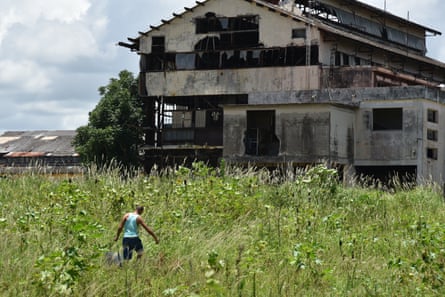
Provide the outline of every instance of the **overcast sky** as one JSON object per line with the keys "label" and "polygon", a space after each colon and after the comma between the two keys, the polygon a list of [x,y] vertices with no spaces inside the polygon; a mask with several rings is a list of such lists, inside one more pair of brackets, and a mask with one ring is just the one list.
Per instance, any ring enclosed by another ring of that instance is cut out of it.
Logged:
{"label": "overcast sky", "polygon": [[[100,100],[98,88],[107,85],[110,78],[116,77],[121,70],[126,69],[132,71],[136,75],[138,71],[138,56],[127,49],[115,45],[120,41],[127,41],[127,37],[137,37],[139,31],[147,31],[150,25],[159,25],[161,19],[170,19],[173,12],[178,13],[183,12],[184,7],[194,7],[195,1],[188,0],[0,0],[0,132],[16,130],[73,130],[88,123],[88,112],[92,110]],[[445,19],[443,15],[443,1],[435,0],[386,0],[387,11],[410,20],[445,33]],[[445,62],[445,36],[428,37],[428,56]],[[367,0],[362,2],[384,9],[385,0]]]}

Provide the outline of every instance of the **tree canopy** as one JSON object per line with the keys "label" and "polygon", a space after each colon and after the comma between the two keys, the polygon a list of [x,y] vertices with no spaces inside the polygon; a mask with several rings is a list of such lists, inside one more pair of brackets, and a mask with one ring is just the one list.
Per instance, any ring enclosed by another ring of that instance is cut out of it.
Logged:
{"label": "tree canopy", "polygon": [[141,127],[142,121],[142,104],[138,97],[138,80],[130,71],[124,70],[119,73],[119,78],[111,78],[108,85],[99,87],[99,91],[101,98],[98,104],[89,114],[89,121],[87,125],[79,127],[73,143],[83,162],[90,164],[96,164],[101,167],[108,166],[114,162],[126,169],[140,166],[139,148],[143,141],[143,135]]}

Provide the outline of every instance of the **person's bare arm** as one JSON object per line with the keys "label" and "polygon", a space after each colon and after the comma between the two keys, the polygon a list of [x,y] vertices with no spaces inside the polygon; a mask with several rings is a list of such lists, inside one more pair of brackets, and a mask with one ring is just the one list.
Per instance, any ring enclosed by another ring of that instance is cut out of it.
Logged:
{"label": "person's bare arm", "polygon": [[154,232],[151,228],[147,226],[143,219],[139,216],[137,219],[137,223],[141,225],[154,239],[157,245],[158,243],[159,245],[159,240],[157,236],[156,236]]}
{"label": "person's bare arm", "polygon": [[114,240],[117,241],[119,238],[120,234],[122,231],[126,221],[128,217],[128,214],[127,214],[125,215],[124,215],[118,227],[117,232],[117,233]]}

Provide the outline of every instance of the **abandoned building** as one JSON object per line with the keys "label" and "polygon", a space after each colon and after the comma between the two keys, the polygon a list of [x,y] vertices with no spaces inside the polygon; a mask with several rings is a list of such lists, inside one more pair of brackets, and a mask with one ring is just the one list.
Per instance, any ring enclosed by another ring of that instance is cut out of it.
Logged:
{"label": "abandoned building", "polygon": [[147,171],[155,164],[162,166],[197,159],[216,165],[221,158],[232,164],[267,166],[299,166],[325,162],[342,169],[344,175],[367,174],[376,177],[383,177],[394,174],[411,176],[414,181],[432,180],[443,184],[445,169],[445,92],[440,88],[445,81],[445,63],[427,57],[426,38],[441,35],[439,31],[394,15],[385,10],[352,0],[299,0],[289,1],[267,0],[205,0],[177,14],[133,38],[119,44],[137,53],[140,58],[140,96],[144,103],[145,163]]}
{"label": "abandoned building", "polygon": [[77,131],[68,130],[60,131],[46,131],[37,130],[35,131],[8,131],[0,135],[0,174],[42,173],[47,174],[77,174],[83,172],[83,167],[79,156],[76,152],[72,143]]}

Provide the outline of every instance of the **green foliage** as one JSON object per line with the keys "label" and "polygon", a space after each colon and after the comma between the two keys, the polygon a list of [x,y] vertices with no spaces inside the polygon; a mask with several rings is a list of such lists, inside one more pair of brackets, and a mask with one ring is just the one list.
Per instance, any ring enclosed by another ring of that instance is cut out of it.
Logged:
{"label": "green foliage", "polygon": [[[433,187],[401,188],[392,192],[354,187],[346,188],[339,184],[336,171],[320,165],[284,179],[266,171],[243,170],[226,166],[216,169],[196,162],[191,168],[177,167],[150,176],[142,175],[124,179],[112,170],[87,173],[83,176],[70,177],[17,176],[0,179],[0,253],[0,290],[2,296],[188,296],[212,297],[217,296],[444,296],[445,234],[443,196]],[[140,262],[133,260],[120,267],[104,263],[105,251],[120,251],[120,244],[113,241],[118,223],[124,212],[132,210],[136,204],[145,204],[144,218],[161,239],[160,245],[155,245],[151,237],[142,233],[145,254]]]}
{"label": "green foliage", "polygon": [[89,164],[94,163],[100,168],[107,166],[115,162],[126,169],[139,166],[139,146],[143,143],[141,126],[142,124],[142,104],[138,97],[138,85],[137,78],[134,78],[133,74],[125,70],[119,73],[119,78],[112,78],[107,86],[103,86],[99,88],[101,99],[95,108],[89,114],[89,122],[86,126],[78,127],[74,143],[77,151],[80,155],[84,162]]}

